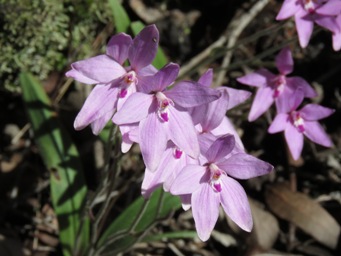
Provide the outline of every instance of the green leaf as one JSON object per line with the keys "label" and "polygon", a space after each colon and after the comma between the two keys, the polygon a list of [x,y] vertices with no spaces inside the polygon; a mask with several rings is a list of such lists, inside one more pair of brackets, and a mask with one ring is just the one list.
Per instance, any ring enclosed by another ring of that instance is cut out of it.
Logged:
{"label": "green leaf", "polygon": [[[168,63],[168,60],[162,49],[159,46],[157,52],[157,53],[155,58],[152,64],[158,69],[162,68],[162,67]],[[136,36],[145,26],[142,22],[138,21],[136,21],[131,23],[131,29],[134,35]]]}
{"label": "green leaf", "polygon": [[131,22],[126,12],[118,0],[109,0],[109,4],[112,10],[113,14],[114,21],[116,26],[116,30],[118,33],[123,32],[127,32],[128,29]]}
{"label": "green leaf", "polygon": [[79,158],[78,151],[66,132],[62,127],[57,117],[57,113],[53,110],[52,105],[41,84],[29,73],[20,73],[20,81],[22,89],[23,97],[34,134],[36,143],[44,163],[50,172],[50,180],[51,194],[53,206],[58,218],[60,240],[63,250],[64,256],[78,255],[82,255],[86,247],[89,243],[89,221],[86,217],[81,222],[87,191],[84,180],[82,167]]}
{"label": "green leaf", "polygon": [[178,232],[174,232],[164,233],[156,235],[151,235],[146,237],[141,240],[144,242],[148,242],[159,241],[163,239],[173,239],[190,238],[192,239],[198,237],[196,231],[180,231]]}
{"label": "green leaf", "polygon": [[[141,197],[136,200],[117,217],[108,227],[100,238],[98,243],[98,247],[106,246],[105,252],[109,251],[114,255],[130,247],[140,239],[139,235],[154,223],[158,219],[167,217],[171,212],[180,208],[181,204],[179,198],[163,192],[161,188],[153,193],[145,210],[133,233],[138,235],[126,234],[119,236],[129,229],[133,223],[137,215],[139,214],[144,203],[144,199]],[[116,235],[117,239],[112,243],[110,243],[110,239],[114,238]],[[162,200],[161,204],[158,203]],[[158,216],[155,215],[159,212]]]}

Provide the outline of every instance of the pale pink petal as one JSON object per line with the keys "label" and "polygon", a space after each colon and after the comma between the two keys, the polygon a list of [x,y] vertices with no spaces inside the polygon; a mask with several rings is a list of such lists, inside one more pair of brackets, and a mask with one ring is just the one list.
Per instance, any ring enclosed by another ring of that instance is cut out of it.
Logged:
{"label": "pale pink petal", "polygon": [[214,135],[217,136],[225,135],[226,134],[230,134],[234,135],[236,146],[237,144],[239,148],[244,149],[244,146],[239,135],[231,121],[225,116],[220,125],[210,132]]}
{"label": "pale pink petal", "polygon": [[95,120],[91,123],[91,128],[94,135],[98,135],[103,129],[106,125],[113,115],[113,109],[111,109],[111,110],[99,118]]}
{"label": "pale pink petal", "polygon": [[214,191],[208,183],[204,183],[206,184],[202,184],[201,188],[193,193],[191,198],[192,208],[193,217],[195,222],[195,226],[199,237],[202,241],[206,241],[209,239],[210,235],[213,230],[216,223],[218,219],[219,213],[219,208],[220,204],[219,193],[214,192]]}
{"label": "pale pink petal", "polygon": [[226,156],[231,152],[235,145],[235,140],[233,135],[224,135],[215,140],[213,143],[206,152],[205,154],[204,154],[208,161],[212,163],[218,161],[222,158]]}
{"label": "pale pink petal", "polygon": [[281,74],[285,75],[290,74],[293,70],[294,63],[293,60],[291,51],[289,47],[284,47],[276,57],[276,65]]}
{"label": "pale pink petal", "polygon": [[227,87],[221,87],[217,89],[224,90],[226,90],[228,93],[229,97],[228,101],[228,105],[227,110],[229,110],[242,103],[246,101],[252,94],[251,92],[243,90],[238,90],[233,88]]}
{"label": "pale pink petal", "polygon": [[311,20],[305,17],[303,17],[300,15],[295,15],[295,17],[296,29],[298,34],[300,46],[303,48],[305,48],[308,44],[310,40],[313,30],[314,22]]}
{"label": "pale pink petal", "polygon": [[132,94],[123,105],[121,109],[115,114],[112,120],[117,125],[134,123],[138,122],[147,117],[148,113],[150,113],[150,111],[153,111],[153,106],[155,112],[156,106],[157,105],[153,104],[154,96],[152,95],[137,92],[133,94]]}
{"label": "pale pink petal", "polygon": [[253,222],[249,203],[245,192],[242,186],[238,182],[233,179],[223,175],[222,179],[222,190],[220,193],[220,198],[221,204],[225,212],[231,219],[233,221],[242,229],[248,232],[252,231]]}
{"label": "pale pink petal", "polygon": [[140,122],[139,129],[139,137],[140,147],[143,159],[146,166],[149,170],[153,172],[157,169],[163,154],[166,149],[168,139],[165,124],[161,123],[156,113],[150,113],[148,117]]}
{"label": "pale pink petal", "polygon": [[272,81],[276,76],[266,69],[261,69],[256,71],[255,71],[244,76],[237,78],[237,81],[242,84],[245,84],[250,86],[263,87],[267,86],[269,83],[269,81]]}
{"label": "pale pink petal", "polygon": [[211,69],[209,69],[199,78],[198,83],[209,88],[212,83],[213,79],[213,70]]}
{"label": "pale pink petal", "polygon": [[118,78],[126,73],[125,69],[118,63],[108,56],[106,55],[98,55],[100,56],[93,57],[88,59],[75,62],[71,66],[74,71],[66,73],[66,76],[72,77],[76,80],[83,81],[86,79],[85,78],[98,82],[95,83],[108,83],[113,80]]}
{"label": "pale pink petal", "polygon": [[119,33],[119,34],[112,36],[109,41],[106,49],[106,53],[116,61],[120,64],[123,65],[123,64],[128,57],[128,51],[130,46],[132,42],[132,40],[130,36],[124,33]]}
{"label": "pale pink petal", "polygon": [[286,126],[288,125],[289,119],[289,115],[285,113],[280,113],[276,115],[276,116],[272,122],[269,128],[268,127],[268,132],[271,133],[271,134],[280,132],[285,130]]}
{"label": "pale pink petal", "polygon": [[202,86],[195,82],[183,81],[178,83],[171,89],[169,91],[165,91],[164,94],[169,98],[173,100],[175,104],[177,104],[182,107],[187,108],[195,107],[204,104],[211,102],[218,99],[222,94],[217,90],[216,90]]}
{"label": "pale pink petal", "polygon": [[263,87],[265,88],[260,88],[258,89],[251,108],[248,119],[251,122],[255,120],[260,116],[267,110],[268,110],[273,103],[274,102],[273,93],[273,89],[270,87]]}
{"label": "pale pink petal", "polygon": [[178,195],[191,194],[202,186],[202,183],[204,183],[209,181],[209,175],[207,172],[207,168],[202,166],[196,165],[188,165],[183,169],[181,170],[176,178],[170,188],[170,193],[174,195]]}
{"label": "pale pink petal", "polygon": [[173,141],[176,146],[185,152],[185,153],[194,158],[198,158],[200,152],[198,140],[196,131],[192,122],[191,118],[187,112],[180,111],[171,106],[169,108],[169,115],[168,128],[167,126],[168,131],[169,139]]}
{"label": "pale pink petal", "polygon": [[129,50],[129,59],[131,66],[133,70],[137,71],[151,64],[156,54],[158,46],[159,40],[159,33],[155,25],[149,25],[142,30],[133,40],[133,42]]}
{"label": "pale pink petal", "polygon": [[289,126],[288,124],[285,130],[285,138],[292,156],[294,160],[298,160],[301,154],[303,147],[304,141],[304,135],[297,130],[298,129],[291,124]]}
{"label": "pale pink petal", "polygon": [[282,20],[287,19],[294,15],[298,11],[299,7],[299,3],[297,3],[297,0],[285,0],[279,12],[276,17],[276,20]]}
{"label": "pale pink petal", "polygon": [[305,130],[304,134],[311,140],[316,143],[326,147],[332,147],[333,144],[330,138],[323,128],[318,122],[314,121],[306,121],[304,126]]}
{"label": "pale pink petal", "polygon": [[138,77],[143,76],[150,76],[156,74],[158,72],[158,68],[157,70],[153,65],[149,65],[137,71],[137,73]]}
{"label": "pale pink petal", "polygon": [[332,109],[315,104],[307,104],[299,111],[301,115],[304,120],[313,121],[319,120],[327,117],[334,113],[335,111],[336,110]]}
{"label": "pale pink petal", "polygon": [[341,33],[339,32],[337,33],[333,33],[332,37],[333,43],[333,47],[334,51],[339,51],[341,48]]}
{"label": "pale pink petal", "polygon": [[141,192],[142,196],[146,199],[148,199],[155,190],[162,185],[162,172],[157,172],[159,171],[153,172],[152,172],[146,168],[146,169],[144,173],[144,178],[142,183]]}
{"label": "pale pink petal", "polygon": [[76,130],[80,130],[84,128],[91,123],[100,118],[106,115],[111,111],[111,116],[114,112],[117,99],[117,88],[113,88],[109,85],[98,84],[98,85],[94,87],[90,94],[87,98],[85,102],[77,116],[74,122],[74,127]]}
{"label": "pale pink petal", "polygon": [[72,69],[67,72],[64,74],[68,77],[69,77],[73,78],[79,82],[87,84],[95,84],[99,83],[98,81],[91,79],[84,75],[80,72],[74,69]]}
{"label": "pale pink petal", "polygon": [[182,205],[183,210],[187,211],[188,210],[191,208],[191,194],[187,194],[185,195],[180,195],[180,198]]}
{"label": "pale pink petal", "polygon": [[226,172],[230,176],[239,179],[248,179],[267,174],[273,170],[273,166],[268,163],[258,159],[250,155],[243,153],[234,154],[227,159],[221,162],[217,163],[217,166]]}
{"label": "pale pink petal", "polygon": [[300,77],[289,77],[285,80],[287,81],[287,86],[291,88],[292,90],[296,90],[297,88],[301,88],[305,97],[310,98],[316,97],[317,95],[316,91],[309,85],[309,83],[302,78]]}

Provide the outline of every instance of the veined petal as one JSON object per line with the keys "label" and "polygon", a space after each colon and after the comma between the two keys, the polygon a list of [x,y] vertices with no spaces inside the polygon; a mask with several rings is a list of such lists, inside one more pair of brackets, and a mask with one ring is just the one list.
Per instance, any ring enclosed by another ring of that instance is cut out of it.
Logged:
{"label": "veined petal", "polygon": [[201,86],[195,82],[183,81],[176,84],[173,88],[169,90],[164,92],[167,97],[171,99],[177,104],[182,107],[187,108],[194,107],[211,102],[218,99],[222,94],[217,90]]}
{"label": "veined petal", "polygon": [[304,120],[313,121],[319,120],[327,117],[334,113],[335,111],[336,110],[332,109],[315,104],[307,104],[299,111],[301,115],[301,116]]}
{"label": "veined petal", "polygon": [[250,86],[263,87],[267,86],[269,83],[269,81],[272,81],[276,76],[266,69],[261,69],[256,71],[255,71],[244,76],[237,78],[237,81],[240,83],[245,84]]}
{"label": "veined petal", "polygon": [[136,92],[131,95],[123,105],[121,109],[115,114],[112,121],[118,125],[135,123],[138,122],[147,117],[148,113],[152,112],[151,108],[155,108],[156,110],[156,106],[153,102],[154,96],[152,95]]}
{"label": "veined petal", "polygon": [[95,120],[91,123],[91,128],[94,135],[98,135],[100,133],[111,118],[113,115],[113,109],[111,109],[111,110],[99,118]]}
{"label": "veined petal", "polygon": [[145,76],[150,76],[156,74],[158,71],[158,69],[157,69],[151,64],[137,71],[137,73],[138,77]]}
{"label": "veined petal", "polygon": [[249,232],[251,231],[253,226],[253,222],[249,203],[245,192],[242,186],[238,182],[231,178],[227,176],[223,176],[221,179],[222,183],[222,190],[220,193],[220,200],[223,208],[225,212],[231,219],[233,221],[242,229]]}
{"label": "veined petal", "polygon": [[117,62],[106,55],[100,55],[88,59],[75,62],[71,66],[74,71],[72,72],[68,72],[66,75],[74,78],[75,80],[84,81],[84,77],[98,82],[95,83],[108,83],[117,78],[118,78],[126,73],[125,69]]}
{"label": "veined petal", "polygon": [[176,178],[170,188],[170,193],[174,195],[192,194],[195,191],[200,189],[200,187],[204,184],[201,184],[209,181],[209,177],[208,173],[205,172],[207,168],[199,165],[187,165],[186,167],[181,170]]}
{"label": "veined petal", "polygon": [[133,40],[133,42],[129,50],[129,59],[132,69],[137,71],[143,68],[152,63],[153,59],[155,58],[158,46],[159,40],[159,33],[155,25],[149,25],[142,30]]}
{"label": "veined petal", "polygon": [[80,130],[84,128],[91,123],[100,118],[106,115],[110,112],[113,114],[117,100],[117,88],[110,87],[110,85],[99,84],[93,88],[90,94],[87,98],[82,108],[78,114],[74,122],[74,127],[76,130]]}
{"label": "veined petal", "polygon": [[249,115],[248,120],[251,122],[255,120],[260,116],[268,109],[270,108],[274,101],[273,94],[273,89],[270,87],[266,87],[262,88],[259,88],[254,99]]}
{"label": "veined petal", "polygon": [[287,19],[294,15],[298,10],[299,7],[296,0],[285,0],[279,12],[276,17],[276,20],[282,20]]}
{"label": "veined petal", "polygon": [[214,192],[210,185],[207,183],[202,185],[200,189],[194,192],[191,199],[193,216],[195,223],[196,229],[199,237],[203,242],[208,240],[213,229],[217,221],[219,214],[219,210],[220,202],[219,193]]}
{"label": "veined petal", "polygon": [[266,162],[265,162],[245,153],[238,153],[231,155],[228,159],[218,163],[217,162],[217,166],[226,172],[230,176],[239,179],[248,179],[267,174],[273,170],[273,166]]}
{"label": "veined petal", "polygon": [[140,79],[139,86],[143,92],[149,93],[150,92],[159,92],[163,91],[163,90],[174,82],[179,72],[180,68],[178,64],[173,63],[169,63],[159,70],[155,75],[146,77]]}
{"label": "veined petal", "polygon": [[119,33],[119,34],[112,36],[109,41],[106,50],[106,54],[113,58],[116,61],[120,64],[123,65],[123,64],[128,57],[128,51],[130,46],[132,42],[132,38],[128,35],[124,33]]}
{"label": "veined petal", "polygon": [[212,83],[213,79],[213,70],[211,69],[209,69],[199,78],[198,83],[209,88]]}
{"label": "veined petal", "polygon": [[276,65],[281,74],[282,74],[286,75],[291,73],[293,70],[293,66],[294,64],[291,51],[289,47],[284,47],[276,57]]}
{"label": "veined petal", "polygon": [[313,30],[314,22],[311,20],[306,18],[299,15],[295,15],[295,17],[296,29],[298,34],[300,46],[303,48],[305,48],[308,44],[310,40]]}
{"label": "veined petal", "polygon": [[68,77],[70,77],[74,79],[79,82],[87,84],[97,84],[98,82],[98,81],[91,79],[84,75],[80,72],[74,69],[72,69],[67,72],[64,74]]}
{"label": "veined petal", "polygon": [[227,110],[229,110],[242,103],[248,99],[252,94],[252,93],[248,91],[235,89],[228,87],[221,87],[218,89],[227,91],[229,96],[228,101],[228,105]]}
{"label": "veined petal", "polygon": [[316,97],[317,95],[316,91],[309,85],[309,83],[302,78],[300,77],[289,77],[285,80],[287,81],[288,88],[289,86],[292,90],[296,90],[297,88],[301,88],[305,97],[310,98]]}
{"label": "veined petal", "polygon": [[292,156],[294,160],[298,160],[301,154],[303,147],[304,142],[304,138],[303,134],[297,131],[296,127],[295,127],[291,124],[287,125],[287,126],[285,130],[285,138]]}
{"label": "veined petal", "polygon": [[192,122],[191,118],[187,112],[180,111],[176,109],[172,106],[169,106],[169,113],[170,115],[167,128],[168,130],[169,139],[173,141],[175,145],[182,149],[185,153],[194,158],[198,158],[200,152],[198,140],[196,131]]}
{"label": "veined petal", "polygon": [[286,126],[288,125],[289,119],[289,115],[285,113],[280,113],[276,115],[276,116],[272,122],[269,128],[268,127],[268,132],[271,133],[271,134],[280,132],[285,130]]}
{"label": "veined petal", "polygon": [[326,147],[332,147],[333,144],[330,138],[323,128],[318,122],[314,121],[306,121],[304,126],[305,130],[304,134],[311,140],[316,143]]}
{"label": "veined petal", "polygon": [[205,155],[209,162],[213,163],[218,161],[222,158],[228,155],[233,149],[235,145],[235,140],[233,135],[224,135],[215,140],[211,146],[209,148],[204,155]]}
{"label": "veined petal", "polygon": [[200,106],[193,109],[192,116],[193,120],[199,120],[200,123],[204,132],[208,132],[212,130],[218,126],[222,121],[226,114],[227,109],[229,104],[229,95],[227,91],[225,90],[221,90],[221,96],[219,99],[205,105]]}
{"label": "veined petal", "polygon": [[146,199],[148,199],[153,192],[159,187],[162,185],[162,173],[160,172],[152,172],[146,168],[144,175],[144,178],[142,184],[141,190],[142,196]]}
{"label": "veined petal", "polygon": [[164,123],[161,123],[156,113],[150,113],[148,117],[140,122],[139,129],[139,138],[141,151],[144,162],[147,168],[151,171],[155,171],[158,167],[163,154],[166,149],[168,139],[167,134],[166,128]]}

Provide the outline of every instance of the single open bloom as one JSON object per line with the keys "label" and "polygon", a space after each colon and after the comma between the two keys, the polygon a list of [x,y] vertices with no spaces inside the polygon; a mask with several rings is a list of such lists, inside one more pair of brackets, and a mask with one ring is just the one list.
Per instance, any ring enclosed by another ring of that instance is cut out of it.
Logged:
{"label": "single open bloom", "polygon": [[[71,70],[66,73],[66,76],[71,77],[80,82],[88,84],[97,84],[91,92],[75,120],[74,125],[76,130],[84,129],[90,123],[94,134],[98,134],[114,114],[116,108],[120,108],[129,95],[136,91],[136,87],[140,78],[144,76],[156,73],[156,69],[151,64],[156,54],[159,38],[159,34],[155,25],[151,25],[143,29],[133,40],[129,35],[122,33],[116,35],[111,38],[107,46],[106,54],[97,56],[71,64]],[[123,67],[124,62],[128,59],[131,66],[127,67]]]}
{"label": "single open bloom", "polygon": [[284,131],[287,144],[294,159],[297,160],[300,156],[303,148],[304,140],[304,135],[314,142],[323,146],[328,147],[332,147],[332,142],[327,134],[319,123],[318,120],[328,117],[334,112],[334,110],[315,104],[309,104],[297,111],[297,108],[303,100],[303,94],[299,89],[295,94],[292,99],[288,101],[286,113],[278,113],[267,131],[270,133],[275,133]]}
{"label": "single open bloom", "polygon": [[230,154],[235,146],[234,135],[225,135],[215,140],[204,154],[206,160],[199,165],[188,165],[182,170],[175,179],[169,191],[175,195],[191,194],[191,205],[196,228],[199,238],[204,241],[208,239],[214,227],[219,215],[219,207],[221,204],[225,212],[239,227],[246,231],[251,231],[253,224],[250,208],[246,193],[240,184],[231,177],[239,179],[247,179],[269,173],[273,168],[271,165],[252,156],[244,153],[240,153]]}
{"label": "single open bloom", "polygon": [[275,101],[277,109],[277,112],[283,112],[284,108],[283,107],[295,92],[297,88],[301,88],[305,97],[310,98],[315,97],[316,93],[310,85],[305,80],[300,77],[287,77],[293,70],[293,58],[290,49],[287,47],[282,49],[276,57],[276,66],[280,74],[275,75],[266,69],[261,69],[241,77],[236,80],[239,82],[251,86],[259,87],[258,89],[251,108],[248,119],[250,122],[255,120],[265,112]]}

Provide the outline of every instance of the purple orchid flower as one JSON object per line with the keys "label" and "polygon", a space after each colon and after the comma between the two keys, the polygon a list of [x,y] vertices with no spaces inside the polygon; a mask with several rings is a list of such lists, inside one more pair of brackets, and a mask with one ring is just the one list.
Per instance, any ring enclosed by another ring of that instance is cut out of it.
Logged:
{"label": "purple orchid flower", "polygon": [[238,226],[247,231],[251,231],[253,224],[250,208],[246,193],[240,184],[231,177],[239,179],[247,179],[268,173],[274,169],[271,165],[250,155],[243,153],[230,154],[235,146],[234,135],[225,135],[215,140],[205,153],[206,162],[199,165],[187,165],[178,175],[170,188],[170,192],[175,195],[191,194],[191,205],[197,232],[200,239],[204,241],[208,240],[218,218],[220,203],[225,212]]}
{"label": "purple orchid flower", "polygon": [[177,64],[170,63],[153,76],[145,77],[140,81],[141,92],[137,92],[131,95],[113,118],[114,123],[118,125],[130,124],[139,122],[139,141],[142,155],[147,168],[152,171],[155,171],[159,164],[162,155],[166,148],[169,139],[179,148],[193,158],[198,158],[199,154],[199,146],[196,132],[191,118],[186,109],[213,101],[220,97],[220,92],[200,86],[193,82],[180,82],[172,88],[168,90],[165,89],[172,84],[178,75],[179,67]]}
{"label": "purple orchid flower", "polygon": [[278,20],[283,20],[294,16],[300,44],[302,48],[305,48],[308,44],[312,34],[314,25],[314,22],[319,23],[319,20],[327,17],[334,16],[339,14],[341,9],[341,2],[338,0],[285,0],[276,18]]}
{"label": "purple orchid flower", "polygon": [[261,69],[237,79],[238,82],[251,86],[259,87],[258,89],[251,108],[248,119],[250,122],[255,120],[265,112],[275,101],[278,112],[283,112],[283,107],[289,98],[291,98],[297,88],[302,88],[305,97],[310,98],[315,97],[317,94],[307,82],[302,77],[287,77],[293,70],[293,58],[290,49],[287,47],[282,49],[276,57],[276,66],[279,72],[278,76],[265,69]]}
{"label": "purple orchid flower", "polygon": [[267,131],[270,133],[275,133],[284,131],[286,141],[292,156],[296,160],[300,157],[303,147],[304,135],[314,142],[326,147],[331,147],[333,144],[329,137],[321,125],[317,121],[331,115],[335,110],[315,104],[309,104],[305,106],[300,110],[296,110],[303,100],[303,92],[299,89],[286,105],[287,113],[278,113]]}
{"label": "purple orchid flower", "polygon": [[[128,97],[131,94],[136,91],[136,87],[140,78],[147,75],[152,75],[157,71],[151,64],[156,54],[159,38],[159,34],[155,25],[151,25],[143,29],[133,40],[129,35],[122,33],[116,35],[111,38],[107,46],[106,54],[97,56],[71,64],[71,70],[66,73],[66,76],[71,77],[80,82],[87,84],[97,84],[91,92],[75,120],[74,125],[76,130],[82,129],[91,124],[93,133],[97,135],[114,114],[115,109],[120,107]],[[128,59],[131,66],[127,67],[123,67],[124,62]]]}
{"label": "purple orchid flower", "polygon": [[318,24],[323,27],[331,31],[332,33],[333,50],[338,51],[341,49],[341,13],[335,17],[326,17],[322,19],[319,20]]}

